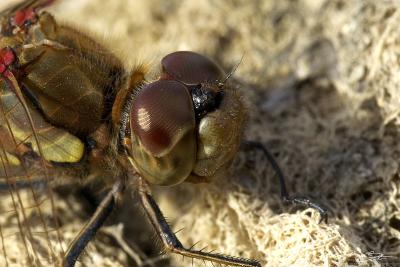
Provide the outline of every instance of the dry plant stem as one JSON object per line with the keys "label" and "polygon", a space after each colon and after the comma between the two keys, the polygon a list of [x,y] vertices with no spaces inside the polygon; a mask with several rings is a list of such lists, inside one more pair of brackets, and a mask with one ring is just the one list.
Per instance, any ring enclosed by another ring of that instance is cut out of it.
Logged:
{"label": "dry plant stem", "polygon": [[77,236],[72,243],[67,252],[63,260],[63,267],[70,267],[74,266],[79,256],[85,248],[90,240],[94,237],[97,232],[102,225],[109,216],[113,209],[117,198],[122,193],[125,188],[121,180],[118,180],[113,186],[111,190],[107,195],[102,201],[96,210],[93,216]]}
{"label": "dry plant stem", "polygon": [[[123,227],[123,223],[118,223],[120,224],[105,227],[104,225],[100,230],[102,232],[106,234],[115,239],[115,240],[124,252],[139,266],[143,266],[143,259],[147,256],[145,256],[144,252],[141,251],[139,247],[136,246],[131,248],[127,243],[124,238]],[[148,265],[151,267],[154,267],[153,263],[152,265]]]}
{"label": "dry plant stem", "polygon": [[275,171],[280,183],[281,199],[286,203],[297,205],[302,205],[306,207],[312,208],[318,211],[321,217],[320,222],[325,221],[327,224],[328,220],[328,215],[327,210],[318,203],[314,202],[306,197],[294,196],[290,196],[287,189],[284,176],[282,171],[278,164],[274,158],[269,152],[264,145],[258,142],[254,141],[243,141],[242,146],[246,149],[256,149],[261,150]]}
{"label": "dry plant stem", "polygon": [[124,234],[123,223],[117,223],[119,224],[105,227],[104,225],[100,230],[101,232],[106,234],[115,239],[121,249],[135,262],[138,267],[145,267],[143,266],[152,267],[157,267],[160,261],[164,260],[166,257],[166,255],[161,255],[154,257],[148,258],[139,246],[134,243],[128,244],[125,239]]}
{"label": "dry plant stem", "polygon": [[160,209],[152,196],[149,188],[145,181],[141,178],[139,178],[139,191],[141,202],[151,223],[162,241],[166,250],[180,255],[205,261],[232,266],[251,267],[259,267],[261,266],[259,262],[255,260],[234,257],[216,253],[204,252],[201,250],[193,250],[192,248],[186,249],[177,238],[170,228]]}

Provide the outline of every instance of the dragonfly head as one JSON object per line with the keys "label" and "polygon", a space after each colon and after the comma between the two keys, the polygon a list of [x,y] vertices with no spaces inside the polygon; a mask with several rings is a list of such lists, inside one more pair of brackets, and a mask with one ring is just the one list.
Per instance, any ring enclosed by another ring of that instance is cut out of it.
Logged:
{"label": "dragonfly head", "polygon": [[225,81],[221,84],[221,81],[226,76],[218,65],[206,57],[193,52],[182,51],[169,54],[162,59],[162,72],[158,80],[143,86],[136,92],[133,98],[130,111],[131,143],[130,153],[133,164],[138,173],[151,183],[161,185],[175,185],[186,180],[195,181],[204,181],[212,179],[226,169],[236,153],[240,142],[245,114],[244,106],[241,99],[236,90]]}

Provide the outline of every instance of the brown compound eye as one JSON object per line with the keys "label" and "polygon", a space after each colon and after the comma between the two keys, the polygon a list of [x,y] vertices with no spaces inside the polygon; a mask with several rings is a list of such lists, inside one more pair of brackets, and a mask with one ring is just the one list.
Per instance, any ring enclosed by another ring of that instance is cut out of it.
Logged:
{"label": "brown compound eye", "polygon": [[172,79],[179,81],[185,84],[190,85],[199,84],[205,82],[214,82],[223,78],[224,73],[218,65],[208,58],[204,56],[194,52],[188,51],[179,51],[167,55],[161,60],[163,75],[162,73],[161,79],[169,80]]}
{"label": "brown compound eye", "polygon": [[131,128],[133,132],[139,139],[145,149],[154,156],[160,157],[168,153],[183,137],[187,132],[195,129],[195,115],[191,97],[186,87],[182,84],[176,81],[165,80],[161,80],[149,84],[140,90],[133,103],[131,110]]}

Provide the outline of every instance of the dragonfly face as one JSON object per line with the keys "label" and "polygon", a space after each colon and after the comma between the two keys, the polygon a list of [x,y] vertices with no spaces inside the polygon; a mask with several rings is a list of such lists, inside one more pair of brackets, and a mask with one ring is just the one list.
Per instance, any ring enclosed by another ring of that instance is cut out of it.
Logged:
{"label": "dragonfly face", "polygon": [[216,64],[204,56],[191,52],[176,52],[166,56],[162,61],[163,72],[158,81],[145,85],[136,93],[131,105],[130,113],[132,160],[136,169],[151,183],[163,185],[174,185],[189,178],[193,181],[207,181],[225,169],[229,164],[238,148],[244,116],[244,108],[239,96],[229,85],[221,82],[225,75]]}

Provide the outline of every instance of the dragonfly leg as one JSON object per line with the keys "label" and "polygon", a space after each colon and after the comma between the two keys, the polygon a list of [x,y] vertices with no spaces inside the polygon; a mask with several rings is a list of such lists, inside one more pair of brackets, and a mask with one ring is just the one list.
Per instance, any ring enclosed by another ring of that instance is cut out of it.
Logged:
{"label": "dragonfly leg", "polygon": [[328,218],[328,213],[326,209],[319,204],[311,200],[306,197],[296,196],[290,196],[288,192],[286,187],[285,178],[281,169],[273,156],[269,152],[264,145],[258,142],[254,141],[244,141],[241,146],[246,150],[258,150],[262,151],[264,155],[267,159],[276,173],[279,180],[282,200],[286,203],[297,205],[301,205],[312,208],[318,211],[321,217],[321,221],[327,222]]}
{"label": "dragonfly leg", "polygon": [[122,181],[118,180],[119,181],[115,182],[111,190],[102,201],[97,208],[95,212],[91,218],[73,241],[65,255],[63,261],[63,267],[73,267],[75,264],[79,256],[85,248],[88,243],[92,239],[108,217],[111,213],[119,196],[124,190],[124,186]]}
{"label": "dragonfly leg", "polygon": [[188,249],[183,246],[171,229],[157,204],[152,196],[149,188],[146,182],[141,178],[139,178],[139,192],[141,203],[150,221],[162,242],[166,251],[188,257],[230,266],[253,267],[260,267],[261,265],[258,261],[249,259],[234,257],[215,253],[207,252],[200,250],[195,250],[191,248]]}

